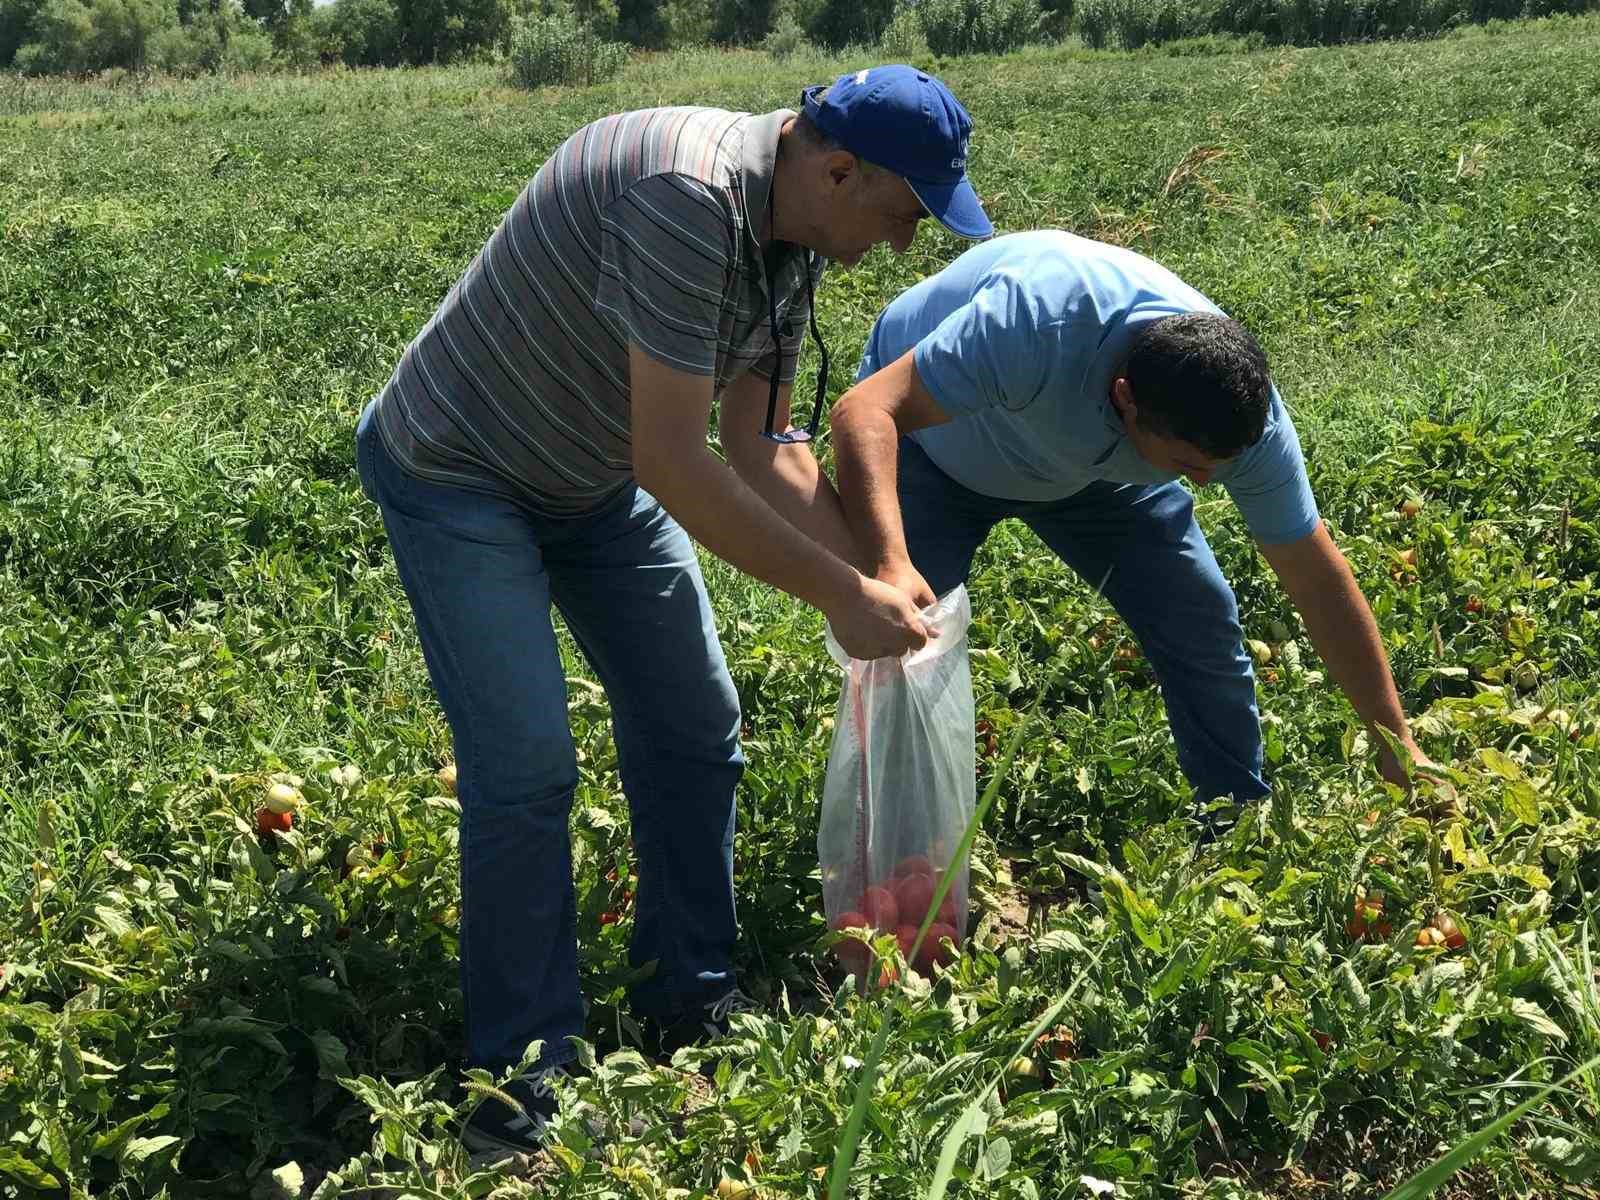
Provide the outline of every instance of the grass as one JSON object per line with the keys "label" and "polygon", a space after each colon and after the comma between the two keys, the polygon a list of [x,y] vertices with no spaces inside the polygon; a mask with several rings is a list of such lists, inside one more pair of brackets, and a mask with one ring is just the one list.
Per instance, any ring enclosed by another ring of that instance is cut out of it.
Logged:
{"label": "grass", "polygon": [[[696,102],[769,109],[866,57],[771,59],[746,52],[643,58],[602,89],[521,95],[484,67],[122,85],[0,79],[0,1086],[0,1194],[229,1195],[379,1185],[420,1193],[663,1196],[750,1178],[772,1196],[820,1193],[888,1006],[843,989],[821,937],[815,811],[837,689],[815,614],[709,561],[707,575],[749,728],[738,849],[743,968],[768,1009],[704,1062],[717,1079],[708,1097],[682,1071],[613,1053],[572,1101],[623,1134],[593,1156],[583,1120],[563,1124],[563,1149],[530,1178],[473,1174],[448,1148],[461,1031],[456,987],[454,811],[432,775],[450,751],[378,521],[351,470],[355,415],[546,153],[584,119],[633,104]],[[975,116],[974,173],[999,226],[1059,225],[1152,252],[1258,331],[1298,422],[1323,511],[1373,602],[1424,747],[1454,768],[1458,802],[1425,820],[1379,784],[1338,698],[1221,493],[1200,496],[1202,519],[1240,596],[1249,635],[1275,647],[1260,693],[1279,796],[1223,846],[1195,861],[1157,690],[1110,613],[1017,526],[995,531],[973,577],[978,709],[1003,743],[1032,707],[1035,722],[980,831],[973,870],[981,914],[971,952],[933,986],[915,986],[886,1035],[849,1194],[925,1195],[955,1122],[971,1135],[950,1167],[949,1195],[1069,1196],[1107,1180],[1124,1196],[1374,1195],[1596,1054],[1600,793],[1597,412],[1600,364],[1600,18],[1479,29],[1428,42],[1184,57],[1049,50],[936,64]],[[574,829],[590,1033],[603,1047],[620,1025],[628,918],[602,926],[628,882],[626,826],[603,699],[573,683],[573,727],[584,756]],[[1493,1143],[1461,1189],[1481,1195],[1546,1195],[1595,1173],[1600,1112],[1592,1067]],[[880,305],[958,249],[925,231],[911,254],[831,276],[819,299],[839,393]],[[312,803],[291,834],[262,842],[247,822],[272,773],[298,775]],[[1344,931],[1357,885],[1386,890],[1393,937],[1353,943]],[[1470,939],[1459,954],[1414,951],[1411,934],[1438,907],[1458,915]],[[1071,993],[1022,1076],[1008,1070],[1029,1027]],[[1006,1078],[977,1118],[965,1109],[997,1071]]]}

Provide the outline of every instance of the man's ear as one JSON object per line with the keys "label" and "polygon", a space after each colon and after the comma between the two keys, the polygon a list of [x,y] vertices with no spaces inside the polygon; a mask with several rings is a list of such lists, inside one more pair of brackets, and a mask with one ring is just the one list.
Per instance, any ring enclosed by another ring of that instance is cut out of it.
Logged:
{"label": "man's ear", "polygon": [[853,175],[859,173],[859,162],[854,154],[845,150],[828,152],[825,162],[828,177],[835,186],[843,184]]}
{"label": "man's ear", "polygon": [[1112,382],[1112,403],[1126,426],[1132,424],[1137,416],[1137,409],[1131,387],[1126,377],[1118,376]]}

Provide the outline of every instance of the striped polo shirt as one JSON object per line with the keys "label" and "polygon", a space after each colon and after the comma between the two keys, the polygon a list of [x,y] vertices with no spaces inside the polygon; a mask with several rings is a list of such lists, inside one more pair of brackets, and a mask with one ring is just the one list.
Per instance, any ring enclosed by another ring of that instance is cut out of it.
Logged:
{"label": "striped polo shirt", "polygon": [[[746,372],[791,381],[807,314],[804,282],[807,254],[783,245],[772,267],[781,345],[770,336],[766,268],[758,238],[766,214],[780,130],[792,111],[755,115],[708,108],[675,107],[635,111],[601,119],[573,134],[540,169],[404,355],[378,399],[375,422],[390,453],[406,470],[431,481],[526,498],[542,511],[569,516],[597,507],[631,479],[629,343],[678,371],[711,377],[716,394]],[[827,263],[817,255],[812,271],[818,279]]]}

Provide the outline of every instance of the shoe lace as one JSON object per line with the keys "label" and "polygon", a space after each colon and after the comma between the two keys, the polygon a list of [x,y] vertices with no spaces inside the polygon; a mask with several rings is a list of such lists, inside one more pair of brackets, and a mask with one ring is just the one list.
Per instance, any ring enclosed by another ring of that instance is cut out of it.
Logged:
{"label": "shoe lace", "polygon": [[759,1011],[759,1006],[756,1001],[735,987],[723,996],[706,1006],[711,1020],[718,1023],[726,1021],[731,1015]]}

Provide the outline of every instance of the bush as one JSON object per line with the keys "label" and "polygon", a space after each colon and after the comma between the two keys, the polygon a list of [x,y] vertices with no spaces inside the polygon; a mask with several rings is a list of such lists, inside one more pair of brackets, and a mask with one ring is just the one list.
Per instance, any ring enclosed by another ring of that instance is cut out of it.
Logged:
{"label": "bush", "polygon": [[921,0],[918,9],[929,49],[938,56],[980,53],[1004,53],[1020,46],[1037,36],[1042,15],[1038,0]]}
{"label": "bush", "polygon": [[177,14],[171,0],[51,0],[38,9],[31,24],[32,39],[16,51],[15,66],[27,74],[95,72],[111,67],[144,68],[151,40],[164,28],[177,28]]}
{"label": "bush", "polygon": [[32,0],[0,0],[0,68],[9,65],[20,47],[32,40],[34,23],[39,5]]}
{"label": "bush", "polygon": [[803,0],[796,8],[797,16],[811,41],[835,51],[850,45],[875,45],[880,41],[893,18],[897,7],[897,0]]}
{"label": "bush", "polygon": [[1467,23],[1479,23],[1499,18],[1535,16],[1562,9],[1573,11],[1596,8],[1598,0],[1078,0],[1077,29],[1084,42],[1095,49],[1115,44],[1131,49],[1213,34],[1230,34],[1257,41],[1306,45],[1339,43],[1371,38],[1414,36],[1443,32]]}
{"label": "bush", "polygon": [[785,13],[778,22],[766,35],[762,42],[762,48],[776,59],[785,59],[806,48],[808,44],[804,30],[792,14]]}
{"label": "bush", "polygon": [[401,30],[398,12],[393,0],[336,0],[334,4],[315,10],[311,19],[317,38],[344,62],[353,66],[375,66],[393,64],[400,60]]}
{"label": "bush", "polygon": [[533,15],[514,19],[509,43],[508,64],[511,79],[518,86],[529,88],[547,85],[587,85],[603,81],[615,75],[628,60],[629,46],[600,39],[570,18]]}
{"label": "bush", "polygon": [[667,47],[678,48],[703,45],[710,41],[712,28],[712,14],[709,6],[702,0],[668,0],[658,9],[662,28],[662,44]]}
{"label": "bush", "polygon": [[925,57],[929,49],[923,30],[922,19],[915,4],[903,4],[895,10],[894,15],[885,29],[879,44],[881,57],[886,61],[911,62]]}

